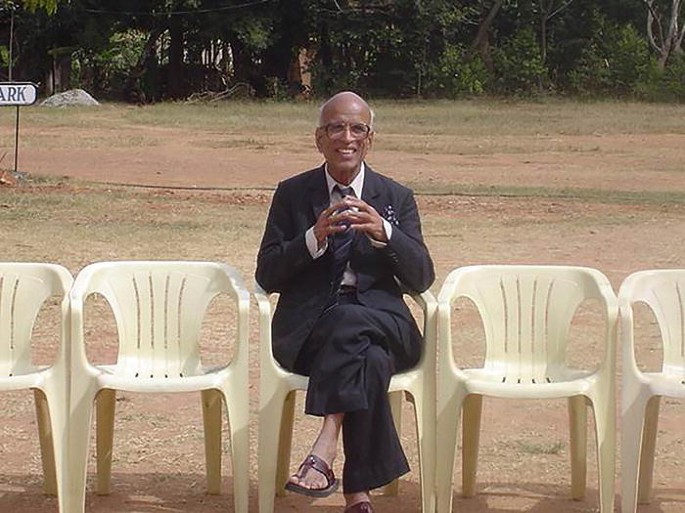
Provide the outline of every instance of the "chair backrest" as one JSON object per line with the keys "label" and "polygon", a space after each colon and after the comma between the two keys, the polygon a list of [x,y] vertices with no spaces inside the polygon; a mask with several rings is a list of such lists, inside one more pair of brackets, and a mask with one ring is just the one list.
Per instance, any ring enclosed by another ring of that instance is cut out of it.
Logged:
{"label": "chair backrest", "polygon": [[674,269],[670,270],[647,270],[634,273],[627,277],[621,285],[618,296],[623,322],[623,336],[629,335],[628,347],[623,349],[634,356],[634,350],[632,336],[632,304],[640,302],[647,305],[654,314],[660,330],[663,347],[663,359],[662,368],[663,372],[682,374],[685,367],[685,269]]}
{"label": "chair backrest", "polygon": [[0,263],[0,376],[4,377],[31,372],[33,368],[31,360],[31,336],[37,316],[47,299],[54,295],[63,297],[62,313],[65,314],[67,306],[67,297],[72,281],[72,275],[63,267],[55,264],[33,263]]}
{"label": "chair backrest", "polygon": [[523,383],[543,383],[554,371],[564,368],[567,348],[569,330],[574,316],[580,304],[589,299],[597,299],[604,303],[602,289],[611,289],[608,281],[599,271],[582,267],[510,265],[485,265],[479,266],[463,267],[452,272],[447,280],[456,281],[452,301],[464,296],[474,303],[482,319],[486,345],[485,366],[487,370],[503,376],[505,380],[515,379]]}
{"label": "chair backrest", "polygon": [[77,276],[71,296],[72,305],[82,304],[89,295],[97,293],[103,296],[109,304],[113,312],[119,337],[118,372],[141,378],[192,376],[200,372],[200,339],[202,324],[207,308],[214,297],[221,293],[228,293],[235,299],[238,294],[236,285],[240,279],[237,273],[227,265],[211,262],[132,261],[128,262],[103,262],[89,265]]}

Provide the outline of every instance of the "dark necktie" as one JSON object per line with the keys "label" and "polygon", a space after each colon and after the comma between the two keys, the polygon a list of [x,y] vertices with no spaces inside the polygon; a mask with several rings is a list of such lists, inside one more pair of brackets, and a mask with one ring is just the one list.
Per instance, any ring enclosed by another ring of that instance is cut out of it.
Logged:
{"label": "dark necktie", "polygon": [[[344,272],[348,262],[355,232],[351,228],[344,231],[336,233],[332,238],[334,259],[333,268],[333,281],[332,294],[336,294],[340,287]],[[337,185],[333,188],[340,193],[341,197],[350,196],[354,196],[354,190],[350,187],[340,187]],[[346,210],[346,207],[341,210]]]}

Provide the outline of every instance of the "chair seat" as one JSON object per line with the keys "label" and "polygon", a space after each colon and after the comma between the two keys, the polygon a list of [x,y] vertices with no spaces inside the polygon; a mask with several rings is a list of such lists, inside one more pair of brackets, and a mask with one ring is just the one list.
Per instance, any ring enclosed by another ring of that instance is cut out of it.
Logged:
{"label": "chair seat", "polygon": [[668,374],[657,372],[642,373],[640,377],[644,387],[649,387],[651,395],[658,395],[667,396],[675,398],[685,398],[685,378],[680,374]]}
{"label": "chair seat", "polygon": [[176,393],[189,392],[214,388],[226,379],[226,370],[209,370],[204,373],[180,377],[148,376],[133,377],[127,374],[117,372],[116,366],[97,366],[101,373],[97,376],[98,387],[107,388],[131,392],[153,392]]}
{"label": "chair seat", "polygon": [[395,391],[410,390],[412,389],[414,383],[418,380],[422,378],[422,376],[420,372],[414,369],[410,369],[393,375],[389,387],[389,391],[391,392]]}
{"label": "chair seat", "polygon": [[16,374],[0,378],[0,390],[6,391],[40,387],[44,382],[47,377],[47,373],[49,372],[49,368],[44,368],[31,372]]}
{"label": "chair seat", "polygon": [[468,393],[486,395],[496,397],[509,398],[550,399],[584,394],[593,386],[596,379],[596,373],[591,371],[576,370],[568,369],[537,378],[519,378],[516,374],[507,376],[483,369],[463,369],[462,371],[467,378],[466,389]]}

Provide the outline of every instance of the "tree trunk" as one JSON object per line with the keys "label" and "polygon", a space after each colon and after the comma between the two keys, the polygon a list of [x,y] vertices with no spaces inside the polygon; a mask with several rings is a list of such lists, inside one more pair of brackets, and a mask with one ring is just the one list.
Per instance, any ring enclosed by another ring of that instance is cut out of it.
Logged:
{"label": "tree trunk", "polygon": [[494,69],[490,52],[489,35],[490,37],[490,29],[495,18],[504,1],[505,0],[495,0],[487,15],[483,20],[479,26],[478,31],[471,45],[471,49],[472,53],[479,53],[485,65],[490,72],[494,72]]}
{"label": "tree trunk", "polygon": [[124,93],[128,101],[134,101],[138,103],[146,103],[156,98],[159,94],[159,82],[154,80],[144,88],[142,82],[148,67],[153,66],[157,67],[157,60],[156,53],[158,40],[165,30],[161,28],[156,28],[150,32],[142,52],[134,68],[132,69],[124,87]]}
{"label": "tree trunk", "polygon": [[70,86],[71,64],[71,54],[66,54],[53,50],[51,68],[48,72],[46,78],[46,92],[47,96],[67,90]]}
{"label": "tree trunk", "polygon": [[168,88],[169,97],[173,99],[178,99],[184,96],[183,64],[184,38],[184,34],[180,18],[176,16],[172,16],[169,23],[170,35],[168,78],[169,90]]}
{"label": "tree trunk", "polygon": [[233,70],[233,78],[234,82],[242,82],[249,83],[250,79],[250,74],[251,64],[249,59],[249,55],[243,44],[238,37],[230,37],[230,42]]}
{"label": "tree trunk", "polygon": [[647,31],[649,40],[652,47],[659,53],[658,64],[661,69],[665,68],[668,62],[673,55],[682,53],[682,44],[685,33],[685,26],[681,27],[679,20],[681,3],[681,0],[672,0],[671,7],[666,26],[662,22],[664,17],[655,4],[654,0],[644,0],[648,10],[647,23]]}

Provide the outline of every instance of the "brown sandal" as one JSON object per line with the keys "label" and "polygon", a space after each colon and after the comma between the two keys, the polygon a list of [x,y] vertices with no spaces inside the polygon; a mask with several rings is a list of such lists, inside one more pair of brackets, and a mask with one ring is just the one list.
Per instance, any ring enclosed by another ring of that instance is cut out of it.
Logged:
{"label": "brown sandal", "polygon": [[326,478],[327,486],[322,488],[308,488],[289,481],[285,484],[285,489],[291,491],[312,497],[320,498],[327,497],[337,490],[339,483],[329,465],[323,459],[311,453],[301,464],[295,476],[302,480],[310,470],[317,471]]}

